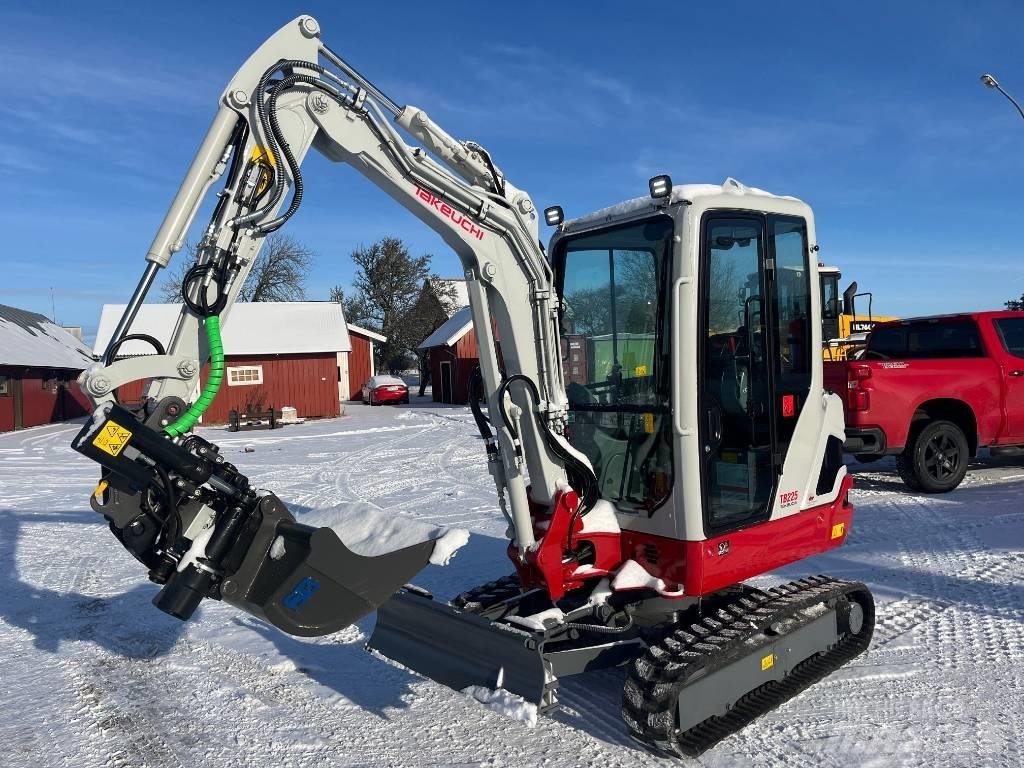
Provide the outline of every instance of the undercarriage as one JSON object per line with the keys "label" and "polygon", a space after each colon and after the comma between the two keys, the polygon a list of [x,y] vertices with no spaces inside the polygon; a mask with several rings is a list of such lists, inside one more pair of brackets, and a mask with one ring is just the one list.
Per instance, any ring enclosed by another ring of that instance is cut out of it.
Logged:
{"label": "undercarriage", "polygon": [[699,599],[677,599],[610,592],[606,580],[554,603],[540,590],[523,590],[515,574],[462,593],[447,604],[410,585],[380,607],[369,648],[458,691],[477,686],[515,693],[545,713],[558,709],[558,679],[593,670],[627,666],[621,713],[631,736],[650,750],[678,757],[698,755],[866,650],[874,628],[874,601],[864,584],[817,576],[763,590],[741,584]]}

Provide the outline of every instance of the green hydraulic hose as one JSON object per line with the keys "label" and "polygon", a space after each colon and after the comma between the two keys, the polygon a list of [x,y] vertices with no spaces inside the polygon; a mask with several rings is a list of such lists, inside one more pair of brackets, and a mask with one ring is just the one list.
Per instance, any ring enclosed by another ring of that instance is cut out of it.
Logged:
{"label": "green hydraulic hose", "polygon": [[197,401],[180,417],[173,423],[164,428],[165,432],[172,437],[178,437],[191,429],[213,401],[223,380],[225,370],[223,345],[220,332],[219,318],[215,315],[205,318],[204,323],[208,341],[210,364],[209,375]]}

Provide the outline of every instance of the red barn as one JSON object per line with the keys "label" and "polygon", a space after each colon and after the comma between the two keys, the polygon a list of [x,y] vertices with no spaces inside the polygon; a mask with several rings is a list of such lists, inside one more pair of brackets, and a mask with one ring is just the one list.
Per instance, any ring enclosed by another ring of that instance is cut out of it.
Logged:
{"label": "red barn", "polygon": [[431,372],[432,399],[436,402],[468,404],[468,384],[470,376],[479,363],[479,354],[469,306],[465,306],[458,310],[444,323],[432,333],[417,347],[418,351],[427,353]]}
{"label": "red barn", "polygon": [[347,326],[351,343],[351,350],[348,354],[348,380],[349,386],[347,399],[356,400],[362,400],[362,387],[370,378],[376,374],[374,358],[374,342],[387,342],[387,337],[350,323]]}
{"label": "red barn", "polygon": [[87,413],[89,403],[78,387],[76,380],[81,371],[93,364],[92,354],[74,335],[39,314],[0,304],[0,432],[57,422]]}
{"label": "red barn", "polygon": [[[223,319],[223,335],[226,363],[224,383],[203,419],[206,424],[226,423],[230,410],[243,411],[252,406],[281,408],[287,406],[296,408],[300,417],[333,417],[341,414],[341,401],[350,399],[350,381],[353,374],[349,359],[352,348],[341,304],[333,302],[257,302],[235,304]],[[182,308],[179,304],[145,304],[141,309],[129,332],[151,334],[166,346]],[[124,305],[105,305],[101,316],[95,349],[101,355],[124,309]],[[118,352],[126,356],[150,354],[153,350],[145,342],[129,341]],[[125,401],[137,400],[142,396],[143,382],[136,382],[120,388],[120,398]],[[201,382],[206,380],[208,363],[201,375]]]}

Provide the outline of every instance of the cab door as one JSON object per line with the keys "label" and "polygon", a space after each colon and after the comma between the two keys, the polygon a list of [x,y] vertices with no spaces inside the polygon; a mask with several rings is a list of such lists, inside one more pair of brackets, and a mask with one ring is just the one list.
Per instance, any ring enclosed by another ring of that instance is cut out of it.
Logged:
{"label": "cab door", "polygon": [[768,405],[771,389],[768,349],[769,326],[766,321],[766,250],[764,217],[735,214],[711,214],[704,219],[702,244],[703,316],[701,375],[703,475],[705,529],[711,535],[768,517],[774,485],[772,420]]}
{"label": "cab door", "polygon": [[1004,387],[1006,422],[1007,428],[1004,443],[1024,443],[1024,317],[996,317],[993,322],[1002,350],[1001,368],[1005,378]]}
{"label": "cab door", "polygon": [[811,384],[810,280],[805,222],[799,218],[732,212],[715,212],[704,215],[701,238],[702,316],[699,332],[699,402],[705,532],[710,536],[765,520],[770,516],[778,482],[795,426]]}

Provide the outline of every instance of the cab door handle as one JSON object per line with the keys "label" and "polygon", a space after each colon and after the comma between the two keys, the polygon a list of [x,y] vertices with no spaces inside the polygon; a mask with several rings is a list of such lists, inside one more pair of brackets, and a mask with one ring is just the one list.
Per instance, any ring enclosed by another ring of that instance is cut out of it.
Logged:
{"label": "cab door handle", "polygon": [[1017,370],[1010,371],[1008,375],[1012,377],[1024,377],[1024,370],[1017,369]]}

